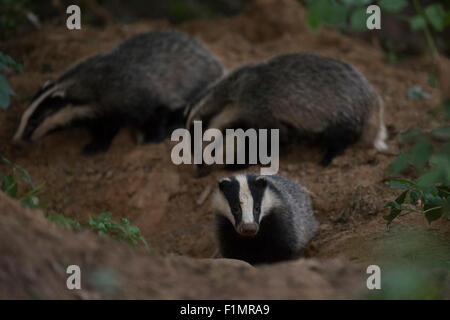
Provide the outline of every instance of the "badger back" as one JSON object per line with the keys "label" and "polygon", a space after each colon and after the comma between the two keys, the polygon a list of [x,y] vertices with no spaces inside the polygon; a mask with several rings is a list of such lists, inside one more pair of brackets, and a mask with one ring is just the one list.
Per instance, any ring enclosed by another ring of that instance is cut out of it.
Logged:
{"label": "badger back", "polygon": [[239,99],[246,104],[253,104],[248,108],[270,108],[270,112],[280,123],[284,123],[301,131],[316,133],[321,132],[331,124],[346,126],[350,126],[357,131],[362,131],[362,127],[369,116],[372,108],[378,106],[380,98],[364,77],[352,66],[344,62],[335,59],[309,54],[292,54],[275,57],[266,64],[261,64],[259,68],[259,81],[247,86]]}
{"label": "badger back", "polygon": [[119,62],[120,67],[117,73],[116,82],[126,79],[134,84],[123,86],[124,94],[129,89],[131,95],[139,91],[146,91],[152,95],[152,99],[172,110],[176,110],[185,107],[188,102],[196,97],[205,88],[223,74],[223,68],[215,56],[198,41],[184,33],[177,31],[164,30],[136,35],[120,44],[111,54],[111,59]]}

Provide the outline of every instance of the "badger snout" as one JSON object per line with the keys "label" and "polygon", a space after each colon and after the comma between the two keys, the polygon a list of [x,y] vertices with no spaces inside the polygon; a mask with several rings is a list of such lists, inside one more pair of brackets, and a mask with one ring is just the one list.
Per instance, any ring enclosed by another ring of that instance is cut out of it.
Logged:
{"label": "badger snout", "polygon": [[259,229],[259,227],[257,223],[241,223],[238,227],[237,229],[240,234],[244,236],[255,236],[257,233]]}

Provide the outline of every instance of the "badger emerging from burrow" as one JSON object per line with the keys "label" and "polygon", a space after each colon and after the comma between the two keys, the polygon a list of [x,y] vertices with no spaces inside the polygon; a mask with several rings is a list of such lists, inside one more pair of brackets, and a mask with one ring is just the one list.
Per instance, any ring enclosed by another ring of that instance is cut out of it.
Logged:
{"label": "badger emerging from burrow", "polygon": [[290,142],[294,138],[319,140],[326,146],[326,152],[320,164],[327,166],[335,156],[339,155],[350,145],[359,140],[366,145],[381,151],[387,148],[385,141],[387,134],[383,119],[383,109],[382,100],[362,74],[349,64],[336,59],[310,54],[288,54],[275,57],[263,63],[245,66],[237,69],[209,88],[196,103],[190,106],[187,119],[187,129],[192,130],[194,120],[201,120],[204,129],[215,128],[223,132],[227,129],[280,129],[280,143]]}
{"label": "badger emerging from burrow", "polygon": [[221,179],[219,183],[219,189],[216,193],[212,203],[212,208],[215,215],[219,248],[219,252],[223,257],[243,260],[252,264],[269,263],[296,258],[302,248],[306,245],[316,232],[318,225],[311,207],[311,202],[308,192],[296,182],[278,175],[266,176],[250,174]]}
{"label": "badger emerging from burrow", "polygon": [[195,39],[181,32],[165,30],[135,35],[120,44],[108,54],[93,56],[77,64],[66,72],[55,82],[46,84],[35,96],[31,104],[24,113],[13,141],[19,144],[29,141],[36,141],[51,131],[75,123],[87,124],[92,134],[92,140],[84,149],[85,154],[107,151],[113,138],[122,126],[131,125],[141,132],[144,142],[157,142],[165,138],[171,126],[183,125],[183,113],[185,105],[203,90],[208,85],[222,75],[223,69],[214,55]]}

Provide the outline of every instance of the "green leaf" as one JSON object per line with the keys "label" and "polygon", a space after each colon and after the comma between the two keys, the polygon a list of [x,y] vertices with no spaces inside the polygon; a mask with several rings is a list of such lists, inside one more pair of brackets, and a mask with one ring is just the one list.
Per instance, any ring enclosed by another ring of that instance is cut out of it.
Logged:
{"label": "green leaf", "polygon": [[402,192],[396,199],[395,201],[388,202],[385,207],[391,207],[390,214],[383,216],[384,219],[388,221],[388,225],[400,214],[403,209],[404,208],[400,205],[404,203],[404,202],[408,193],[408,190]]}
{"label": "green leaf", "polygon": [[18,190],[18,184],[13,174],[10,175],[7,176],[6,175],[2,181],[2,191],[8,196],[14,198],[16,198]]}
{"label": "green leaf", "polygon": [[413,128],[409,129],[405,132],[400,134],[398,138],[399,143],[404,143],[409,141],[414,140],[418,137],[422,136],[422,132],[420,129],[416,128]]}
{"label": "green leaf", "polygon": [[444,199],[440,198],[439,195],[433,195],[430,193],[425,193],[423,198],[424,200],[424,206],[425,216],[428,222],[430,223],[438,219],[442,216],[442,208],[444,205]]}
{"label": "green leaf", "polygon": [[368,5],[373,0],[341,0],[340,2],[347,6],[356,6],[356,7]]}
{"label": "green leaf", "polygon": [[417,187],[417,185],[413,182],[409,180],[403,179],[391,179],[390,182],[390,188],[395,189],[403,189],[403,190]]}
{"label": "green leaf", "polygon": [[352,29],[353,30],[358,31],[362,31],[368,28],[367,27],[366,23],[367,19],[366,9],[365,8],[361,8],[356,10],[352,13],[350,20],[350,25]]}
{"label": "green leaf", "polygon": [[405,153],[401,153],[390,165],[388,169],[391,172],[397,174],[401,173],[404,169],[405,170],[409,163],[409,154]]}
{"label": "green leaf", "polygon": [[10,95],[14,95],[15,93],[8,83],[6,79],[3,75],[0,74],[0,91],[1,91],[6,94]]}
{"label": "green leaf", "polygon": [[15,94],[13,90],[8,83],[3,75],[0,74],[0,109],[1,107],[4,111],[5,110],[9,107],[10,101],[10,96]]}
{"label": "green leaf", "polygon": [[49,214],[47,217],[49,221],[53,222],[62,227],[66,229],[73,228],[71,229],[77,230],[81,228],[81,226],[79,222],[73,219],[66,217],[62,214]]}
{"label": "green leaf", "polygon": [[429,74],[428,81],[428,85],[433,88],[435,88],[437,87],[438,77],[436,72],[432,72]]}
{"label": "green leaf", "polygon": [[380,0],[379,2],[378,0],[378,5],[383,9],[390,12],[397,12],[405,8],[408,4],[409,3],[405,0]]}
{"label": "green leaf", "polygon": [[435,209],[427,212],[426,211],[425,216],[429,224],[434,221],[439,219],[442,215],[443,214],[442,209],[443,208],[439,207]]}
{"label": "green leaf", "polygon": [[28,208],[34,209],[39,207],[39,200],[36,196],[32,196],[27,199],[26,198],[22,198],[20,201],[22,206]]}
{"label": "green leaf", "polygon": [[319,28],[320,23],[317,14],[314,10],[310,9],[308,9],[307,14],[307,24],[311,31],[316,32],[320,29]]}
{"label": "green leaf", "polygon": [[450,126],[441,126],[443,127],[436,128],[431,131],[431,135],[435,138],[441,140],[446,141],[450,139]]}
{"label": "green leaf", "polygon": [[1,66],[3,71],[7,71],[9,66],[13,68],[17,71],[21,73],[23,73],[23,67],[22,65],[15,62],[11,57],[0,52],[0,68]]}
{"label": "green leaf", "polygon": [[22,180],[28,184],[32,187],[34,188],[34,184],[30,175],[28,171],[21,167],[17,165],[14,165],[14,168],[18,170],[21,174],[22,176]]}
{"label": "green leaf", "polygon": [[5,92],[0,91],[0,108],[4,110],[6,110],[9,106],[10,102],[10,98],[9,95],[4,93]]}
{"label": "green leaf", "polygon": [[434,169],[436,170],[431,170],[420,176],[417,181],[418,185],[422,187],[430,186],[440,182],[442,181],[443,174],[443,170],[439,169]]}
{"label": "green leaf", "polygon": [[419,190],[412,190],[410,193],[410,197],[411,203],[415,203],[421,198],[422,194]]}
{"label": "green leaf", "polygon": [[412,100],[419,99],[427,99],[431,98],[431,95],[428,93],[422,90],[423,89],[419,86],[412,86],[414,87],[409,87],[407,93],[408,98]]}
{"label": "green leaf", "polygon": [[424,9],[424,13],[427,19],[436,31],[443,31],[445,26],[445,12],[442,5],[440,4],[435,3],[428,6]]}
{"label": "green leaf", "polygon": [[426,139],[422,139],[419,141],[411,148],[410,153],[410,161],[413,166],[418,170],[422,170],[425,166],[430,158],[433,152],[433,148],[430,142]]}
{"label": "green leaf", "polygon": [[322,23],[333,26],[337,26],[345,24],[347,18],[348,8],[345,6],[336,4],[336,2],[332,0],[316,0],[309,6],[307,18],[308,24],[312,30],[317,30],[318,24]]}
{"label": "green leaf", "polygon": [[411,29],[415,31],[419,30],[423,30],[426,26],[426,21],[422,16],[418,15],[415,16],[409,19],[409,22]]}

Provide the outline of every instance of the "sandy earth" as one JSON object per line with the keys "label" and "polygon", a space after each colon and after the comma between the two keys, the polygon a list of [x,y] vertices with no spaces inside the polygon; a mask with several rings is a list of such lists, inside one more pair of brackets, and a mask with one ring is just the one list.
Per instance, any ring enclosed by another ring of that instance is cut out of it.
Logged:
{"label": "sandy earth", "polygon": [[[72,129],[50,135],[37,144],[25,149],[17,149],[8,144],[33,93],[48,79],[54,79],[77,60],[95,53],[107,51],[134,33],[171,27],[166,21],[154,21],[129,25],[113,25],[100,30],[84,26],[81,31],[67,31],[63,25],[44,25],[42,30],[24,36],[2,49],[24,64],[25,74],[11,75],[9,79],[17,95],[8,111],[0,113],[0,153],[28,170],[37,184],[45,181],[45,191],[40,197],[46,212],[58,212],[85,222],[90,215],[106,211],[114,212],[114,218],[126,217],[139,227],[156,254],[150,256],[114,241],[99,238],[91,233],[74,234],[47,223],[40,212],[26,212],[1,196],[0,201],[0,284],[0,297],[44,298],[65,296],[78,297],[66,292],[58,280],[62,275],[61,267],[75,259],[88,268],[109,268],[121,274],[128,283],[111,293],[93,289],[84,292],[77,298],[124,297],[171,298],[306,298],[347,297],[361,282],[357,281],[366,265],[399,262],[408,265],[418,257],[427,256],[429,248],[425,245],[414,248],[412,258],[399,250],[392,250],[387,261],[385,249],[401,240],[406,231],[440,240],[438,247],[449,253],[450,228],[448,221],[438,221],[430,226],[419,215],[408,215],[394,222],[390,229],[386,230],[384,204],[395,197],[395,192],[389,189],[387,168],[399,150],[395,135],[411,127],[431,127],[434,121],[425,114],[440,101],[441,91],[427,86],[429,63],[424,57],[411,58],[396,65],[388,64],[379,45],[348,37],[333,30],[323,30],[318,34],[311,33],[306,26],[303,8],[294,0],[258,0],[239,15],[218,20],[189,22],[176,27],[201,39],[219,58],[228,70],[246,63],[260,61],[282,53],[304,51],[335,57],[354,64],[367,77],[383,98],[386,106],[385,117],[389,132],[389,154],[380,154],[353,146],[326,168],[317,165],[323,150],[292,147],[280,156],[280,173],[298,181],[311,192],[315,212],[320,223],[320,230],[304,253],[309,259],[254,269],[242,263],[190,259],[211,257],[215,251],[210,200],[218,178],[231,173],[217,170],[207,177],[198,178],[193,167],[173,165],[170,158],[172,144],[169,140],[159,144],[136,146],[126,128],[120,132],[107,153],[89,157],[80,156],[80,150],[89,140],[89,134],[81,129]],[[418,84],[432,95],[432,99],[412,100],[407,99],[407,88]],[[327,261],[341,256],[354,264],[339,260]],[[46,284],[37,279],[42,275],[49,279]],[[331,279],[341,273],[339,284]],[[12,277],[19,284],[8,292],[13,285]],[[276,290],[271,292],[256,290],[262,288]],[[316,276],[309,276],[311,269],[316,270]],[[0,163],[0,172],[7,168]]]}

